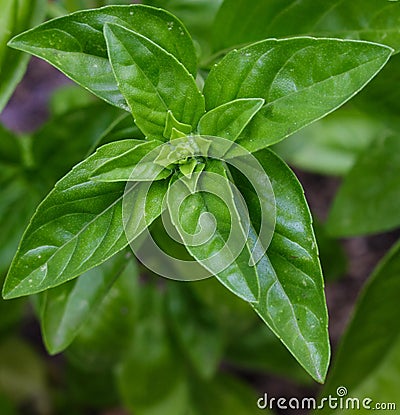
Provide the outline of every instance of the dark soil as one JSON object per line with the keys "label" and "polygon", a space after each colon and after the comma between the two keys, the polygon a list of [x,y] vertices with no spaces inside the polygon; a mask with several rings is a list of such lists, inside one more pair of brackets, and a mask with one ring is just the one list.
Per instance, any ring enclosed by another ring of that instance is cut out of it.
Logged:
{"label": "dark soil", "polygon": [[55,69],[45,62],[36,58],[32,58],[27,71],[23,80],[20,84],[6,107],[0,115],[0,121],[10,129],[17,132],[24,133],[30,132],[36,130],[48,118],[48,102],[52,91],[56,88],[70,82],[63,74]]}

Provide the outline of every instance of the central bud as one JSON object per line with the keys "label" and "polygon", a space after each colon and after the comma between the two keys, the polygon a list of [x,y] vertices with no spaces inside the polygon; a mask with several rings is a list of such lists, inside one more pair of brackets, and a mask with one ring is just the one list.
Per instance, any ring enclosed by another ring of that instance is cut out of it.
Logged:
{"label": "central bud", "polygon": [[187,137],[187,141],[180,142],[175,145],[172,141],[171,144],[171,151],[169,155],[171,160],[176,160],[176,163],[181,165],[187,163],[189,159],[194,158],[198,152],[197,147],[191,138],[192,137]]}
{"label": "central bud", "polygon": [[176,137],[163,145],[157,157],[154,162],[162,166],[171,170],[178,169],[183,174],[190,177],[196,168],[200,168],[204,167],[203,160],[207,156],[211,141],[199,136],[187,136],[182,133],[178,135],[176,129]]}
{"label": "central bud", "polygon": [[180,171],[185,176],[191,177],[192,173],[198,170],[202,170],[204,166],[203,159],[207,157],[211,141],[199,136],[191,135],[192,127],[189,125],[181,123],[176,119],[171,111],[168,110],[164,132],[164,139],[170,140],[162,146],[157,158],[153,161],[157,164],[167,169]]}

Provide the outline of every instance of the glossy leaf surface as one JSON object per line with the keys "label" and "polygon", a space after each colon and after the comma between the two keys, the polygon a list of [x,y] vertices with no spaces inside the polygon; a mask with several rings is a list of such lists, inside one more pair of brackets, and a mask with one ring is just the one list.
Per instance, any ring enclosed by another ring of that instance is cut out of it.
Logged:
{"label": "glossy leaf surface", "polygon": [[[109,183],[93,182],[90,177],[98,167],[119,153],[119,147],[114,147],[112,143],[101,148],[93,155],[78,165],[59,182],[38,208],[22,240],[6,280],[3,293],[8,298],[35,293],[61,284],[83,273],[100,264],[124,248],[128,243],[125,233],[122,215],[122,201],[126,183]],[[161,207],[158,202],[158,197],[167,183],[160,182],[153,185],[158,186],[157,191],[149,192],[147,198],[155,197],[157,202],[150,201],[146,219],[148,224],[161,213]],[[141,230],[137,230],[137,235],[130,234],[130,237],[138,236]]]}
{"label": "glossy leaf surface", "polygon": [[[314,379],[320,382],[324,381],[329,363],[330,351],[327,324],[328,319],[324,293],[324,287],[310,212],[300,184],[289,168],[273,153],[267,150],[254,153],[270,178],[276,199],[277,214],[275,232],[267,253],[257,265],[260,284],[260,301],[253,305],[254,309]],[[236,184],[244,196],[249,207],[251,219],[256,229],[259,225],[256,195],[238,172],[233,172]]]}
{"label": "glossy leaf surface", "polygon": [[113,148],[117,147],[120,149],[118,156],[112,158],[95,170],[92,177],[93,180],[107,182],[127,181],[138,180],[149,181],[166,178],[171,174],[171,172],[154,163],[154,159],[157,157],[158,153],[156,149],[163,143],[156,140],[149,141],[127,140],[122,140],[112,144]]}
{"label": "glossy leaf surface", "polygon": [[10,42],[10,46],[35,55],[47,61],[59,69],[76,82],[106,101],[128,111],[128,107],[119,90],[107,57],[107,51],[103,31],[104,23],[115,23],[136,31],[148,38],[173,55],[185,65],[191,73],[195,73],[196,63],[196,58],[193,44],[186,30],[176,18],[166,11],[140,5],[112,6],[98,9],[83,11],[52,20],[18,36]]}
{"label": "glossy leaf surface", "polygon": [[199,134],[220,137],[230,140],[235,141],[257,112],[260,110],[264,103],[264,99],[238,99],[222,105],[206,113],[200,120],[198,127]]}
{"label": "glossy leaf surface", "polygon": [[[241,298],[250,302],[257,302],[259,294],[259,284],[255,267],[248,265],[252,254],[246,242],[243,247],[238,247],[245,236],[241,228],[235,225],[242,222],[234,200],[231,186],[224,176],[225,172],[223,165],[218,161],[209,160],[204,171],[212,175],[200,175],[199,179],[203,191],[191,194],[183,181],[175,182],[174,191],[168,194],[169,198],[167,202],[171,211],[175,203],[180,207],[177,215],[171,218],[189,252],[200,264],[217,277],[220,282]],[[237,230],[236,237],[232,237],[232,229]],[[220,180],[214,180],[220,176]]]}
{"label": "glossy leaf surface", "polygon": [[[138,126],[148,138],[162,140],[166,129],[168,111],[170,111],[178,122],[195,127],[204,110],[204,99],[197,86],[193,77],[177,59],[147,38],[137,33],[128,30],[118,25],[106,24],[104,31],[111,64],[120,89],[128,104]],[[164,140],[171,138],[166,136]]]}
{"label": "glossy leaf surface", "polygon": [[252,152],[275,143],[328,114],[342,105],[366,85],[377,72],[385,65],[391,54],[391,48],[365,42],[347,41],[331,39],[301,38],[279,40],[266,40],[229,53],[225,58],[213,67],[205,83],[204,90],[207,111],[238,98],[264,98],[265,103],[262,109],[257,113],[237,142]]}
{"label": "glossy leaf surface", "polygon": [[34,211],[40,201],[59,179],[69,171],[71,167],[96,148],[99,141],[106,141],[110,138],[117,138],[117,128],[120,123],[121,116],[126,117],[130,115],[125,112],[104,103],[98,102],[82,108],[74,109],[53,117],[41,128],[31,136],[17,136],[2,128],[0,130],[0,159],[1,171],[0,175],[2,203],[0,207],[1,216],[0,255],[0,271],[6,272],[18,246],[18,242]]}

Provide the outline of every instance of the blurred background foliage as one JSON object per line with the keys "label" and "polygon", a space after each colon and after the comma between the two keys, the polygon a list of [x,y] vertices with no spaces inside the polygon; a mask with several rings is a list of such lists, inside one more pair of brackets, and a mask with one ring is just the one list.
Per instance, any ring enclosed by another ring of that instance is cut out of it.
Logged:
{"label": "blurred background foliage", "polygon": [[[400,247],[398,243],[381,261],[365,285],[343,336],[333,335],[333,344],[338,347],[326,387],[317,387],[284,347],[245,303],[231,294],[213,279],[190,284],[167,281],[150,274],[126,251],[73,281],[34,297],[0,302],[0,413],[4,415],[21,414],[56,415],[113,414],[163,415],[174,414],[248,415],[268,412],[257,410],[256,401],[264,392],[287,397],[335,394],[336,388],[343,384],[354,397],[371,397],[375,401],[400,403],[398,392],[400,385],[399,309],[397,299],[400,293]],[[319,242],[321,261],[329,291],[352,289],[354,295],[384,251],[398,237],[400,182],[400,58],[396,53],[382,72],[348,104],[274,147],[275,151],[300,173],[314,210],[316,235]],[[51,93],[47,120],[40,128],[23,133],[7,129],[7,107],[1,119],[4,123],[0,129],[0,275],[4,278],[22,233],[37,205],[59,178],[101,144],[128,137],[141,139],[141,134],[128,114],[101,102],[79,87],[67,84]],[[146,4],[165,8],[178,16],[187,26],[195,41],[201,66],[199,82],[210,66],[232,47],[265,38],[298,35],[331,36],[370,40],[389,44],[397,51],[400,47],[400,6],[394,2],[356,0],[343,2],[259,0],[250,3],[242,0],[145,0]],[[68,0],[0,0],[0,111],[4,108],[25,71],[29,56],[5,47],[8,39],[46,19],[83,9],[114,4],[130,4],[130,1]],[[354,247],[367,245],[371,239],[359,238],[389,232],[383,239],[376,239],[380,249],[367,251],[368,263],[356,288],[345,282],[355,273],[348,265],[353,261]],[[329,303],[332,321],[341,304]],[[321,182],[329,187],[319,195],[315,182]],[[342,241],[349,237],[357,237],[355,246]],[[347,316],[337,323],[341,332]],[[330,199],[321,208],[320,198]],[[306,16],[305,25],[298,16]]]}

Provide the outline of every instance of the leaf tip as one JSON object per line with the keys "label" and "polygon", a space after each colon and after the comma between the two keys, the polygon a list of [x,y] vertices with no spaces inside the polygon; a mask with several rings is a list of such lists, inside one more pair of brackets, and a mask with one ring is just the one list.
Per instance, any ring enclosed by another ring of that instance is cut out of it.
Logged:
{"label": "leaf tip", "polygon": [[50,356],[54,356],[61,353],[65,350],[67,346],[65,346],[62,344],[54,344],[47,342],[45,336],[43,336],[44,342],[44,343],[46,350]]}
{"label": "leaf tip", "polygon": [[2,291],[2,295],[3,299],[8,300],[30,295],[35,294],[41,290],[35,289],[38,287],[33,287],[31,279],[18,280],[15,276],[11,274],[11,268],[8,274],[4,283]]}
{"label": "leaf tip", "polygon": [[7,278],[2,289],[2,298],[5,300],[9,300],[14,298],[19,297],[19,295],[14,293],[14,289],[9,287],[7,283]]}
{"label": "leaf tip", "polygon": [[324,384],[326,380],[328,368],[328,365],[326,365],[326,366],[322,372],[318,370],[317,370],[313,373],[309,372],[312,377],[316,382],[320,384]]}
{"label": "leaf tip", "polygon": [[103,30],[104,34],[114,34],[115,30],[115,29],[119,29],[122,28],[123,30],[123,27],[119,25],[114,23],[106,22],[104,25]]}
{"label": "leaf tip", "polygon": [[16,36],[12,38],[7,42],[7,46],[14,49],[19,49],[18,46],[18,45],[20,42],[18,40],[19,36]]}
{"label": "leaf tip", "polygon": [[306,370],[312,377],[315,381],[321,384],[324,384],[326,379],[330,363],[331,353],[329,338],[329,334],[327,332],[326,341],[324,342],[324,346],[322,346],[322,350],[319,351],[319,356],[315,358],[312,358],[314,365],[311,365],[307,368],[305,365],[304,367]]}
{"label": "leaf tip", "polygon": [[27,46],[26,41],[27,37],[29,40],[29,32],[35,29],[30,29],[12,37],[13,38],[9,39],[6,45],[11,48],[29,53],[29,51],[25,49]]}

